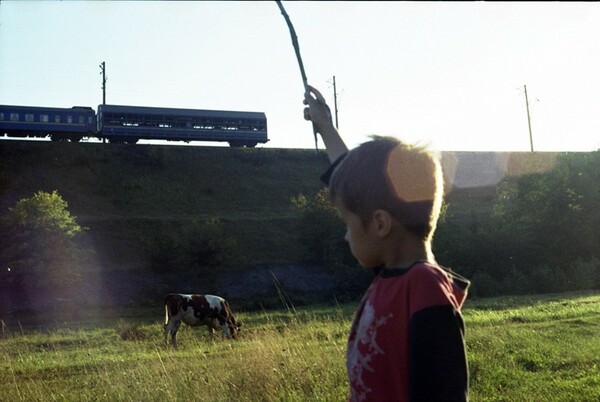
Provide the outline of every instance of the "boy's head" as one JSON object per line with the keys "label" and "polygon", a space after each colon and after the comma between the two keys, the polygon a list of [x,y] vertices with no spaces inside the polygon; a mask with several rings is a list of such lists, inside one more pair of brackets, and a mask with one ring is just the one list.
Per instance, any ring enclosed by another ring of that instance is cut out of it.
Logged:
{"label": "boy's head", "polygon": [[342,162],[334,171],[329,184],[329,193],[332,200],[340,202],[351,212],[359,216],[366,226],[377,209],[385,210],[409,231],[425,241],[430,240],[434,232],[441,207],[443,192],[443,177],[439,161],[423,148],[405,144],[394,138],[373,136],[371,141],[362,144],[348,153]]}

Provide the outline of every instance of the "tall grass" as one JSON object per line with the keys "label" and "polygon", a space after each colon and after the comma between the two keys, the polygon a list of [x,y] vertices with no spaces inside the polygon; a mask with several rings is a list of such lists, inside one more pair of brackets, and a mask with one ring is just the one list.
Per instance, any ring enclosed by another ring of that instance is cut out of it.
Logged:
{"label": "tall grass", "polygon": [[[3,327],[0,340],[0,401],[176,401],[191,400],[214,401],[342,401],[347,399],[348,391],[344,360],[346,341],[354,305],[332,307],[288,308],[277,311],[239,312],[243,325],[239,341],[232,341],[211,335],[204,329],[182,327],[178,336],[179,348],[165,347],[160,317],[99,322],[95,326],[81,327],[71,323],[46,331]],[[504,298],[470,301],[464,309],[471,378],[471,401],[600,401],[600,292],[527,297]]]}

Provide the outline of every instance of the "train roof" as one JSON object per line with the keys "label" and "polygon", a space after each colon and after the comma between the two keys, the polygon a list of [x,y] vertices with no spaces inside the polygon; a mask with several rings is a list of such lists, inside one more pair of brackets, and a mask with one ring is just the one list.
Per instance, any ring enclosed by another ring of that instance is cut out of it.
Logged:
{"label": "train roof", "polygon": [[98,106],[98,112],[126,113],[137,114],[153,114],[162,115],[185,116],[197,116],[202,117],[209,116],[213,117],[234,118],[238,117],[265,119],[266,117],[265,113],[261,112],[231,111],[213,110],[191,109],[170,108],[154,107],[131,106],[119,105],[109,105],[105,104]]}
{"label": "train roof", "polygon": [[48,112],[57,111],[62,111],[62,112],[74,110],[80,110],[93,111],[93,108],[86,106],[73,106],[69,108],[52,107],[38,106],[33,106],[11,105],[0,105],[0,109],[6,110],[33,111],[50,111]]}

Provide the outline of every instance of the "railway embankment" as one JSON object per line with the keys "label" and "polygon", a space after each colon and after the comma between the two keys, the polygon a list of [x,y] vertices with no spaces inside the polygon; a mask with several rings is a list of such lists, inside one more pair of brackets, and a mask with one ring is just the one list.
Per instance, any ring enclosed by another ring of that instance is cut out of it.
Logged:
{"label": "railway embankment", "polygon": [[[241,298],[268,293],[278,299],[278,292],[287,290],[298,295],[327,291],[336,274],[332,268],[307,263],[297,228],[299,217],[290,200],[300,194],[311,197],[324,187],[318,177],[329,166],[325,152],[311,149],[237,148],[203,146],[79,143],[2,140],[0,144],[0,223],[16,202],[40,191],[57,191],[68,204],[69,211],[85,230],[79,241],[90,253],[80,289],[90,303],[111,304],[135,303],[140,300],[159,303],[164,292],[216,292]],[[497,153],[459,153],[442,153],[447,185],[447,197],[453,205],[467,205],[469,214],[489,208],[497,184],[506,174],[519,174],[551,168],[555,154]],[[228,244],[222,260],[210,261],[200,255],[204,242],[215,238]],[[10,311],[21,289],[4,281],[1,304],[11,303]]]}

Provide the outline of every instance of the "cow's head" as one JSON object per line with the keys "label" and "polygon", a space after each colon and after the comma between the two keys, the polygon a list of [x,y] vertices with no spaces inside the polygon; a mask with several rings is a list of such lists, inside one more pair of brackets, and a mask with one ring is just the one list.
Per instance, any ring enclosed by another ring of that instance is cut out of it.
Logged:
{"label": "cow's head", "polygon": [[242,323],[239,321],[234,320],[236,319],[232,319],[228,321],[227,325],[229,329],[231,335],[233,339],[237,339],[237,337],[241,329]]}

